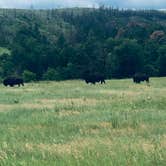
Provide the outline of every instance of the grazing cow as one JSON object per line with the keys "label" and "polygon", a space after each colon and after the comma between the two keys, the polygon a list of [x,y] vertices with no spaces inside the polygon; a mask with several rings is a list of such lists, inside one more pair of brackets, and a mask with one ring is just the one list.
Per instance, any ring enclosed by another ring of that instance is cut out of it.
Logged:
{"label": "grazing cow", "polygon": [[8,85],[12,87],[15,85],[21,86],[20,85],[24,86],[24,82],[22,78],[15,77],[13,76],[14,77],[9,77],[5,78],[3,82],[4,86],[8,86]]}
{"label": "grazing cow", "polygon": [[141,73],[136,73],[133,77],[133,82],[136,83],[140,83],[142,81],[147,81],[145,82],[149,83],[149,76],[145,74]]}
{"label": "grazing cow", "polygon": [[85,78],[84,78],[86,83],[88,84],[89,83],[95,84],[96,82],[100,82],[102,85],[104,83],[105,85],[105,77],[102,75],[95,74],[92,74],[85,76]]}

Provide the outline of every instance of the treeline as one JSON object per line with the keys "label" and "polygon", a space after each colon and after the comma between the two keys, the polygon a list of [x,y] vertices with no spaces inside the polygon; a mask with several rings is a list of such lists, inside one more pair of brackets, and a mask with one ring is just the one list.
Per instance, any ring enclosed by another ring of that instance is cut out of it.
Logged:
{"label": "treeline", "polygon": [[[27,81],[34,80],[59,80],[83,78],[85,73],[88,71],[92,73],[99,73],[104,75],[108,78],[125,78],[130,77],[137,72],[143,72],[148,74],[151,76],[166,76],[166,13],[152,10],[143,11],[121,10],[102,7],[98,9],[81,9],[77,8],[73,9],[36,10],[16,10],[2,9],[0,10],[0,77],[3,78],[9,75],[22,75]],[[7,49],[10,51],[1,51],[1,50]]]}

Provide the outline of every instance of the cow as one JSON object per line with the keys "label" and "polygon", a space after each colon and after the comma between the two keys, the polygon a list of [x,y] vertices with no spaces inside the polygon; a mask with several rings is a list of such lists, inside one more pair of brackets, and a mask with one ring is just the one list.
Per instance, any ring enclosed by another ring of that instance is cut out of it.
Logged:
{"label": "cow", "polygon": [[147,81],[145,82],[149,83],[149,76],[145,74],[141,73],[136,73],[133,77],[133,82],[136,83],[140,83],[142,81]]}
{"label": "cow", "polygon": [[12,87],[16,85],[18,85],[20,88],[20,85],[24,86],[24,82],[23,79],[18,77],[12,76],[13,77],[8,77],[3,80],[3,82],[4,86],[8,86],[8,84],[11,88]]}
{"label": "cow", "polygon": [[90,83],[95,84],[96,82],[100,82],[102,85],[104,83],[105,85],[105,77],[103,75],[95,74],[91,74],[86,76],[85,77],[84,79],[87,84]]}

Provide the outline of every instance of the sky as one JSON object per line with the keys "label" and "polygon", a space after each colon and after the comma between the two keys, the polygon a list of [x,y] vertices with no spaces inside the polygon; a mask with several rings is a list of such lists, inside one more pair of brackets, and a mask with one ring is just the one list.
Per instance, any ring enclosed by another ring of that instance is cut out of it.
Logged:
{"label": "sky", "polygon": [[166,9],[166,0],[0,0],[0,8],[30,8],[32,5],[34,8],[41,9],[55,8],[70,7],[97,7],[101,5],[105,5],[107,6],[109,5],[115,7],[121,8],[140,9]]}

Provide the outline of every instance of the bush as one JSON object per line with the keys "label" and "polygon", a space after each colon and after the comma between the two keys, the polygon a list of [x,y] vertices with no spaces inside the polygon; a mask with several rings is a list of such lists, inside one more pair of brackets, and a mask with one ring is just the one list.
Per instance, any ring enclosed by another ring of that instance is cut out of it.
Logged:
{"label": "bush", "polygon": [[43,75],[43,80],[51,80],[49,81],[53,80],[51,81],[56,80],[57,80],[57,81],[61,79],[59,72],[52,68],[48,68],[47,70]]}
{"label": "bush", "polygon": [[36,74],[30,71],[26,70],[23,72],[23,78],[25,82],[37,81],[36,80]]}
{"label": "bush", "polygon": [[80,74],[79,76],[80,73],[79,73],[77,68],[72,63],[68,63],[66,66],[61,68],[57,68],[57,70],[60,75],[62,80],[66,80],[75,78],[79,78]]}

